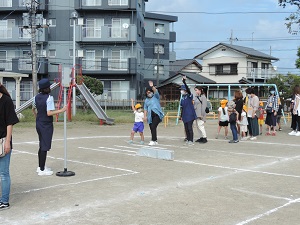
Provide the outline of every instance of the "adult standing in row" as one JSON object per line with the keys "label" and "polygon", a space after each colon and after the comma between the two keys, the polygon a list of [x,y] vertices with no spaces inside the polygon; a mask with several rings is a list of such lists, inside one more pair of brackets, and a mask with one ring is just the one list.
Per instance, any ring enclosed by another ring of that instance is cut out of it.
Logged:
{"label": "adult standing in row", "polygon": [[300,125],[299,127],[300,123],[300,87],[298,86],[296,86],[294,90],[295,97],[294,101],[293,114],[296,120],[297,126],[296,131],[297,129],[295,136],[300,136]]}
{"label": "adult standing in row", "polygon": [[259,135],[259,130],[258,119],[255,112],[258,110],[259,106],[259,98],[255,95],[254,90],[253,88],[247,88],[246,91],[248,98],[247,108],[248,110],[247,114],[248,120],[248,131],[250,138],[250,140],[256,140],[258,135]]}
{"label": "adult standing in row", "polygon": [[5,156],[0,158],[0,166],[1,186],[2,192],[0,200],[0,210],[8,209],[10,207],[9,200],[11,182],[10,175],[10,169],[9,171],[12,148],[12,137],[13,125],[19,122],[14,107],[13,102],[9,94],[4,86],[0,83],[0,137],[1,139],[5,138],[4,143],[4,148]]}
{"label": "adult standing in row", "polygon": [[300,86],[296,85],[293,90],[293,95],[291,97],[290,112],[291,110],[291,127],[292,131],[289,133],[287,134],[292,135],[296,135],[297,133],[297,129],[299,126],[298,122],[297,121],[297,116],[298,115],[294,114],[295,101],[296,93],[299,88],[299,87]]}
{"label": "adult standing in row", "polygon": [[266,135],[271,135],[271,129],[273,130],[272,135],[273,136],[277,135],[276,134],[276,120],[278,108],[278,99],[276,95],[275,94],[275,89],[273,88],[270,89],[270,94],[267,100],[265,111],[266,110],[267,117],[266,115],[266,118],[265,123],[268,127],[268,133],[267,131]]}
{"label": "adult standing in row", "polygon": [[50,83],[48,79],[44,78],[39,81],[39,93],[34,98],[32,111],[36,118],[36,130],[38,134],[39,142],[38,160],[39,164],[36,171],[39,176],[48,176],[53,174],[53,171],[49,168],[45,166],[47,156],[47,152],[51,149],[52,139],[53,134],[54,130],[53,121],[53,115],[60,113],[65,112],[68,106],[65,106],[59,110],[55,110],[54,101],[53,96],[50,95],[51,90],[50,87]]}
{"label": "adult standing in row", "polygon": [[[244,103],[243,99],[243,95],[241,91],[240,90],[236,90],[234,94],[234,98],[233,100],[236,106],[235,107],[236,112],[237,110],[238,116],[238,121],[241,121],[241,116],[243,108]],[[238,122],[237,124],[237,132],[239,136],[240,134],[240,126]]]}
{"label": "adult standing in row", "polygon": [[193,135],[194,137],[193,130],[193,123],[196,118],[197,120],[197,116],[193,105],[193,96],[189,88],[186,83],[186,76],[183,76],[182,78],[183,84],[180,89],[181,89],[181,93],[182,97],[180,103],[181,108],[182,106],[182,110],[181,117],[184,124],[185,131],[186,135],[186,140],[187,138],[186,144],[191,145],[193,145]]}
{"label": "adult standing in row", "polygon": [[196,122],[197,128],[199,135],[203,134],[201,135],[203,136],[196,140],[196,142],[203,143],[207,143],[207,137],[204,125],[206,121],[206,112],[205,112],[207,105],[207,99],[204,93],[202,88],[199,86],[197,86],[193,89],[195,90],[194,103],[194,107],[197,117]]}
{"label": "adult standing in row", "polygon": [[162,120],[164,116],[160,103],[160,96],[157,90],[153,85],[153,81],[148,81],[150,87],[146,89],[146,97],[144,105],[144,121],[147,121],[149,125],[151,133],[151,140],[149,143],[150,146],[156,145],[158,144],[157,139],[157,128],[159,124]]}

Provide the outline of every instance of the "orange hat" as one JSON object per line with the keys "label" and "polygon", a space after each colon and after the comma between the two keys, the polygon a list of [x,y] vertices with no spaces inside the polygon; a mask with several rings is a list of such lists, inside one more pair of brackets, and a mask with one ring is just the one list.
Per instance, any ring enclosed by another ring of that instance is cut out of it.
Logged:
{"label": "orange hat", "polygon": [[263,106],[263,102],[261,101],[259,101],[259,106]]}
{"label": "orange hat", "polygon": [[136,104],[135,106],[135,110],[136,109],[142,108],[142,105],[140,104]]}
{"label": "orange hat", "polygon": [[247,111],[247,106],[245,105],[243,105],[243,110],[246,111]]}
{"label": "orange hat", "polygon": [[221,107],[224,108],[228,102],[228,100],[224,99],[220,101]]}

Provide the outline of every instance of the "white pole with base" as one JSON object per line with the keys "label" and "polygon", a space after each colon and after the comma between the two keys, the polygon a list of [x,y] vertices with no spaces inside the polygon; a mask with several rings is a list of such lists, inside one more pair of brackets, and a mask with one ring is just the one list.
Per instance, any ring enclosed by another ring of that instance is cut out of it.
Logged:
{"label": "white pole with base", "polygon": [[[56,173],[57,176],[65,177],[74,176],[75,174],[75,172],[69,171],[67,169],[67,126],[66,128],[67,117],[66,110],[64,113],[64,170]],[[70,83],[70,76],[71,72],[70,68],[65,68],[63,69],[62,80],[62,85],[64,89],[64,105],[68,104],[67,103],[66,99],[67,93],[67,88],[69,87]]]}

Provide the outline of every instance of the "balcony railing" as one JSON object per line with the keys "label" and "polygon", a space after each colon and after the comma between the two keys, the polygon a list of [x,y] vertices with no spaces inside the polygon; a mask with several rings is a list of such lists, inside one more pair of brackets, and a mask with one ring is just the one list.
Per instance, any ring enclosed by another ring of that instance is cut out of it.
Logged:
{"label": "balcony railing", "polygon": [[108,0],[108,5],[111,6],[124,6],[128,5],[128,0]]}
{"label": "balcony railing", "polygon": [[101,27],[82,27],[82,33],[84,38],[101,38]]}
{"label": "balcony railing", "polygon": [[12,60],[0,60],[0,68],[4,68],[6,72],[7,71],[11,71],[12,69]]}
{"label": "balcony railing", "polygon": [[13,28],[2,27],[0,27],[0,39],[8,39],[12,38],[12,32],[13,34],[12,29]]}
{"label": "balcony railing", "polygon": [[128,59],[108,59],[108,70],[127,70],[128,68]]}
{"label": "balcony railing", "polygon": [[109,27],[109,37],[114,38],[127,38],[129,33],[128,30],[128,28],[114,27]]}
{"label": "balcony railing", "polygon": [[258,79],[269,79],[276,76],[276,74],[274,70],[270,69],[253,68],[248,68],[247,74],[247,78]]}
{"label": "balcony railing", "polygon": [[18,64],[18,69],[21,70],[26,70],[31,71],[32,69],[32,60],[30,59],[19,59]]}
{"label": "balcony railing", "polygon": [[102,4],[102,0],[83,0],[82,3],[83,6],[101,6]]}
{"label": "balcony railing", "polygon": [[95,59],[93,60],[89,59],[83,59],[82,62],[82,69],[85,70],[101,70],[101,59]]}

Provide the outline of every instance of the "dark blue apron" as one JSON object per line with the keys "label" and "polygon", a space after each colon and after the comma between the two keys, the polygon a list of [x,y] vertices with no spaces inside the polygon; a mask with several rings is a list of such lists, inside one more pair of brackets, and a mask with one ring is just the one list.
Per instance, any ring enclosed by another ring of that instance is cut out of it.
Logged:
{"label": "dark blue apron", "polygon": [[36,124],[36,128],[39,138],[39,142],[40,146],[39,147],[41,151],[49,151],[51,148],[52,139],[53,135],[54,128],[53,127],[53,116],[48,116],[47,113],[47,103],[46,103],[49,96],[48,94],[43,94],[39,93],[35,98],[35,102],[37,110]]}

